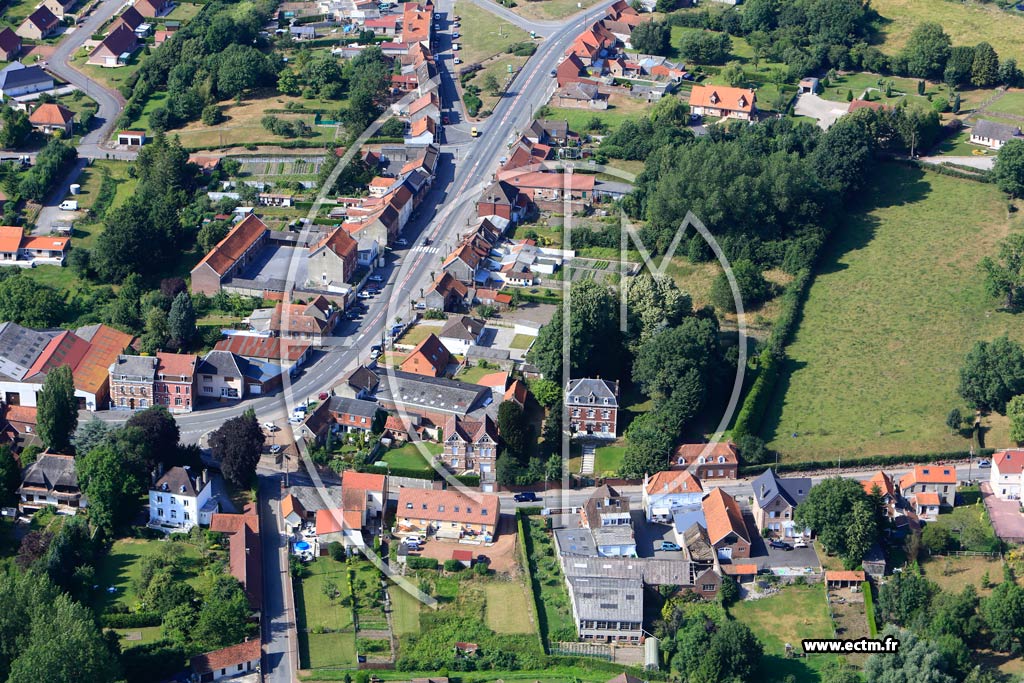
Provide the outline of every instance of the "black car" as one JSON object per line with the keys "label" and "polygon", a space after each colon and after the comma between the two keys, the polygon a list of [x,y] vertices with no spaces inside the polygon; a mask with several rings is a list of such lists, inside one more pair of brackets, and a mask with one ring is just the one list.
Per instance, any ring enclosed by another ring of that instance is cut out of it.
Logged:
{"label": "black car", "polygon": [[539,499],[534,492],[523,492],[514,495],[514,500],[517,502],[535,502],[539,500]]}
{"label": "black car", "polygon": [[776,540],[771,540],[769,544],[771,548],[784,550],[789,551],[793,550],[793,546],[787,542]]}

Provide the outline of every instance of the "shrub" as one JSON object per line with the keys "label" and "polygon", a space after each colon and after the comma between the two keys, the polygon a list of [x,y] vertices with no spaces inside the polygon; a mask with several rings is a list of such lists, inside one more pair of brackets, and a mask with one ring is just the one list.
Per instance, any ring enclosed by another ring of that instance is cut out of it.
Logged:
{"label": "shrub", "polygon": [[438,560],[434,558],[420,557],[409,557],[406,562],[407,567],[411,569],[425,569],[436,570],[439,565]]}
{"label": "shrub", "polygon": [[344,547],[340,542],[335,541],[328,544],[328,552],[330,557],[335,560],[340,562],[344,562],[346,558],[346,553]]}
{"label": "shrub", "polygon": [[452,573],[461,571],[465,567],[460,561],[453,559],[445,560],[443,566],[445,571]]}

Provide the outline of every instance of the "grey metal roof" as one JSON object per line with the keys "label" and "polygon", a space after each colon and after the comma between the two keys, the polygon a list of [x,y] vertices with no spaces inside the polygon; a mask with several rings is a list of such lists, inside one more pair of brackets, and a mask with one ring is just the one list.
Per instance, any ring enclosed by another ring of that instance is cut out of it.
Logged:
{"label": "grey metal roof", "polygon": [[397,405],[401,404],[431,412],[463,415],[472,411],[482,403],[484,398],[490,396],[490,388],[441,378],[428,377],[396,370],[385,370],[380,373],[381,381],[378,390],[378,398],[382,400],[389,399]]}
{"label": "grey metal roof", "polygon": [[597,557],[597,551],[592,533],[587,528],[578,528],[576,529],[559,529],[554,531],[560,553],[564,556]]}
{"label": "grey metal roof", "polygon": [[599,547],[613,545],[624,545],[635,544],[635,539],[632,527],[629,525],[612,525],[614,526],[597,527],[592,530],[595,544]]}
{"label": "grey metal roof", "polygon": [[567,577],[605,577],[611,579],[638,579],[649,585],[670,585],[693,586],[693,566],[688,560],[668,560],[649,558],[591,557],[575,557],[563,556],[562,561],[563,571]]}
{"label": "grey metal roof", "polygon": [[487,347],[471,344],[467,351],[467,357],[476,358],[481,358],[500,361],[510,359],[510,351],[507,349],[501,349],[493,347]]}
{"label": "grey metal roof", "polygon": [[12,322],[0,323],[0,372],[16,380],[23,379],[33,364],[43,351],[52,338],[53,334],[27,328]]}
{"label": "grey metal roof", "polygon": [[799,478],[780,478],[773,469],[769,468],[755,479],[751,484],[753,492],[759,506],[764,507],[769,504],[777,497],[781,495],[791,506],[795,507],[806,498],[811,487],[812,483],[810,478],[803,477]]}
{"label": "grey metal roof", "polygon": [[[602,401],[597,405],[617,406],[617,388],[616,383],[594,378],[583,378],[570,380],[567,387],[566,394],[568,402],[572,403],[587,404],[587,399],[591,396]],[[610,403],[604,403],[604,399],[609,399]]]}
{"label": "grey metal roof", "polygon": [[119,355],[116,360],[110,367],[110,373],[114,375],[124,375],[132,377],[142,377],[150,379],[154,379],[158,361],[157,357],[153,357],[129,355]]}
{"label": "grey metal roof", "polygon": [[612,579],[601,577],[573,577],[568,580],[571,596],[576,607],[577,618],[600,621],[618,621],[643,622],[643,587],[641,581],[634,579]]}
{"label": "grey metal roof", "polygon": [[971,132],[972,135],[1004,142],[1020,135],[1020,130],[1017,126],[986,120],[978,120]]}

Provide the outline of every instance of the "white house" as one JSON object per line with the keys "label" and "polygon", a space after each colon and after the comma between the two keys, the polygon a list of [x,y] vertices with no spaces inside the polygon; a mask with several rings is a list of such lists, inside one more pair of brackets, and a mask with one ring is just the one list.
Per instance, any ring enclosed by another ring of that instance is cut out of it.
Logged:
{"label": "white house", "polygon": [[1022,139],[1020,127],[1013,125],[1003,124],[987,120],[979,120],[971,129],[969,140],[971,143],[985,146],[997,151],[1009,141],[1015,139]]}
{"label": "white house", "polygon": [[193,475],[188,467],[173,467],[157,477],[149,491],[150,525],[185,532],[197,525],[208,526],[214,513],[218,512],[218,505],[215,499],[211,498],[212,487],[208,473],[205,469],[198,475]]}
{"label": "white house", "polygon": [[996,452],[992,459],[992,466],[990,472],[990,484],[992,491],[998,498],[1006,500],[1020,500],[1022,491],[1022,472],[1024,472],[1024,450],[1005,450]]}
{"label": "white house", "polygon": [[451,353],[465,355],[469,350],[470,346],[480,344],[485,330],[485,321],[467,316],[457,316],[450,319],[442,329],[438,336],[441,342]]}
{"label": "white house", "polygon": [[647,520],[662,523],[668,523],[680,512],[700,510],[704,492],[701,482],[687,470],[661,471],[650,477],[645,474],[642,501]]}

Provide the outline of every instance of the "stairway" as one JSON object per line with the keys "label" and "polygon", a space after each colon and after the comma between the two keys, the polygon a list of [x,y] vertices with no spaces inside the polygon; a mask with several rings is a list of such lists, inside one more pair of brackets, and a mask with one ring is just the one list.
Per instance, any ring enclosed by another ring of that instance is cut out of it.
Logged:
{"label": "stairway", "polygon": [[591,476],[594,474],[595,452],[595,446],[592,444],[582,444],[582,456],[581,475],[586,476]]}

